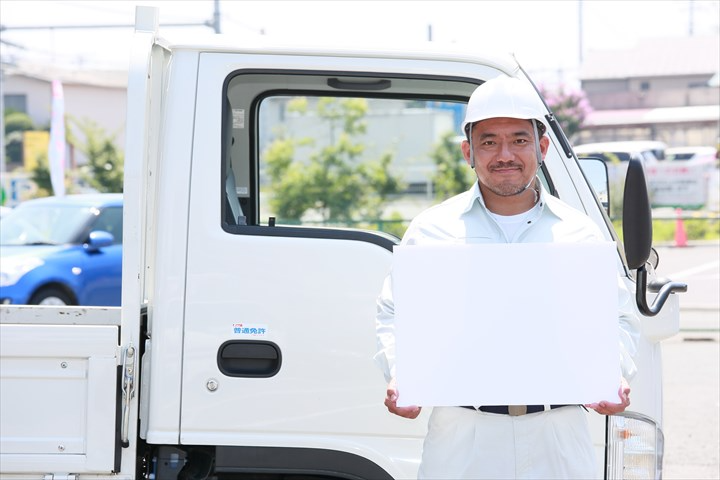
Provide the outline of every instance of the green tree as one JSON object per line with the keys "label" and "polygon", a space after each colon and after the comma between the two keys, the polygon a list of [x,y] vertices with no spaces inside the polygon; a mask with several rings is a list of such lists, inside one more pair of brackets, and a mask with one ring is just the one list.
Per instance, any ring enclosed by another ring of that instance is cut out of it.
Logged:
{"label": "green tree", "polygon": [[4,120],[5,136],[16,131],[34,130],[34,125],[32,119],[25,113],[9,109],[6,109],[4,116]]}
{"label": "green tree", "polygon": [[[322,97],[318,99],[315,111],[310,113],[307,98],[296,98],[289,102],[288,111],[303,115],[313,114],[327,125],[329,133],[329,145],[318,147],[314,139],[288,137],[281,132],[264,153],[264,158],[270,180],[272,193],[270,204],[276,215],[283,220],[300,220],[306,212],[313,211],[318,213],[324,221],[346,222],[355,220],[359,217],[380,216],[383,205],[388,196],[399,191],[401,182],[387,170],[393,157],[388,152],[375,161],[360,161],[365,148],[356,138],[366,132],[365,116],[368,108],[366,99]],[[306,160],[298,160],[298,151],[301,147],[313,149]]]}
{"label": "green tree", "polygon": [[53,191],[51,179],[48,162],[47,154],[38,155],[36,167],[32,170],[32,180],[36,185],[38,189],[35,195],[37,197],[42,197],[49,196]]}
{"label": "green tree", "polygon": [[88,163],[82,167],[81,176],[94,188],[101,192],[123,192],[124,156],[115,144],[116,135],[109,135],[94,121],[86,119],[82,121],[72,120],[72,124],[77,128],[84,137],[84,141],[80,141],[69,129],[68,141],[87,157]]}
{"label": "green tree", "polygon": [[358,168],[360,175],[367,183],[370,194],[365,196],[364,201],[364,215],[368,218],[381,218],[384,210],[385,204],[389,196],[398,193],[404,186],[398,177],[391,174],[389,169],[393,156],[389,153],[384,153],[378,161],[361,164]]}
{"label": "green tree", "polygon": [[474,170],[471,169],[463,157],[457,135],[451,131],[447,131],[435,145],[430,155],[436,165],[436,169],[432,179],[435,197],[439,200],[443,200],[466,190],[477,180]]}
{"label": "green tree", "polygon": [[4,119],[5,151],[9,164],[18,165],[22,165],[23,161],[23,132],[35,129],[32,119],[25,113],[10,109],[6,109],[4,113]]}

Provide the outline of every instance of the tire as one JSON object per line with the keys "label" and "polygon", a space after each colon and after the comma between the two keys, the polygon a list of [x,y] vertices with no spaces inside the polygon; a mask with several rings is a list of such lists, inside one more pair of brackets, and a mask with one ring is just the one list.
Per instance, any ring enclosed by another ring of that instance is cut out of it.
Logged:
{"label": "tire", "polygon": [[72,305],[75,303],[70,295],[61,289],[54,287],[47,287],[41,289],[33,295],[29,301],[29,304],[38,305],[44,305],[61,306]]}

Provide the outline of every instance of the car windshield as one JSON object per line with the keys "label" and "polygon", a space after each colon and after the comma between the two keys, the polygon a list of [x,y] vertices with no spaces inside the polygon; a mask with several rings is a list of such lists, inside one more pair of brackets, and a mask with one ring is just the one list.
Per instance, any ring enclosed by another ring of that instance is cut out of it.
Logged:
{"label": "car windshield", "polygon": [[581,158],[599,158],[607,162],[613,162],[617,161],[622,162],[627,162],[632,157],[629,153],[620,151],[616,152],[599,152],[581,153],[577,155]]}
{"label": "car windshield", "polygon": [[43,245],[71,243],[81,228],[85,226],[90,218],[97,213],[97,209],[83,205],[36,204],[29,203],[20,205],[0,221],[0,245]]}
{"label": "car windshield", "polygon": [[668,157],[669,160],[674,161],[680,161],[689,160],[696,154],[692,153],[679,153],[677,154],[670,154]]}

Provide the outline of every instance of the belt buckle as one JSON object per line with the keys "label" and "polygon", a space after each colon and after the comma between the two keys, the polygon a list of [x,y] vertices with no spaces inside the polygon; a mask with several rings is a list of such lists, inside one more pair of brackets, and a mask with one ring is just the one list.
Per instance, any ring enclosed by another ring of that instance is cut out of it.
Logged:
{"label": "belt buckle", "polygon": [[511,416],[519,416],[527,414],[527,405],[508,405],[508,414]]}

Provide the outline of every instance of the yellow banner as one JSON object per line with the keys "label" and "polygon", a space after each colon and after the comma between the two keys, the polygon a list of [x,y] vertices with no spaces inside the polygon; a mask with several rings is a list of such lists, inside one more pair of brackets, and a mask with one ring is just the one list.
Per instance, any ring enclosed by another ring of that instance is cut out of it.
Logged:
{"label": "yellow banner", "polygon": [[25,131],[23,134],[23,158],[25,170],[29,172],[34,170],[37,166],[39,156],[44,156],[46,159],[45,165],[48,169],[47,161],[47,157],[49,141],[49,132],[45,131]]}

